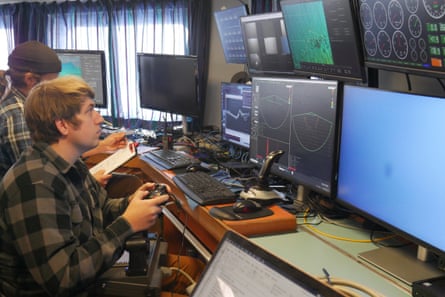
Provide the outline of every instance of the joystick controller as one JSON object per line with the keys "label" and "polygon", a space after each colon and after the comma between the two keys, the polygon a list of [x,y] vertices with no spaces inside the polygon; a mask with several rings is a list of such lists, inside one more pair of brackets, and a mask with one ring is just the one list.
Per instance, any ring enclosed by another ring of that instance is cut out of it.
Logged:
{"label": "joystick controller", "polygon": [[[156,184],[154,189],[147,195],[145,199],[151,199],[159,196],[168,194],[167,187],[166,185],[162,184]],[[167,203],[168,202],[165,202],[160,205],[163,205]]]}
{"label": "joystick controller", "polygon": [[162,184],[156,184],[154,189],[147,195],[146,199],[150,199],[155,197],[163,195],[168,194],[167,188],[166,185]]}
{"label": "joystick controller", "polygon": [[269,187],[268,179],[273,163],[279,159],[285,152],[281,150],[271,152],[267,155],[258,175],[257,180],[257,184],[244,191],[240,192],[240,197],[244,199],[252,199],[265,205],[273,202],[277,200],[282,200],[285,195]]}

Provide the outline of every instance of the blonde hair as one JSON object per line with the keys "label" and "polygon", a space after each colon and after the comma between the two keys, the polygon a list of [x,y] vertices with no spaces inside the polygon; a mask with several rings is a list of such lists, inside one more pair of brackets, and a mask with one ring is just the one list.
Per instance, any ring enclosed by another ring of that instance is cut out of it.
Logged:
{"label": "blonde hair", "polygon": [[67,121],[75,127],[80,126],[80,121],[76,118],[76,114],[80,113],[81,105],[88,98],[94,99],[94,91],[82,78],[75,76],[64,76],[51,80],[43,81],[32,88],[25,102],[25,119],[34,142],[42,141],[51,144],[57,142],[61,135],[56,126],[54,121],[62,119]]}

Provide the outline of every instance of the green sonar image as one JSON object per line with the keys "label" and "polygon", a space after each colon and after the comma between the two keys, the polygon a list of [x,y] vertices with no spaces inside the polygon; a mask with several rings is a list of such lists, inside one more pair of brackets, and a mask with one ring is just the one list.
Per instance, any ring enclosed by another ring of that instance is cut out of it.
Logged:
{"label": "green sonar image", "polygon": [[[333,64],[333,59],[326,22],[325,21],[323,6],[322,1],[318,2],[313,2],[290,9],[287,13],[287,19],[289,24],[286,28],[288,35],[288,39],[291,49],[295,67],[297,68],[301,68],[300,62],[304,62],[322,64]],[[318,11],[318,14],[314,14],[313,11]]]}
{"label": "green sonar image", "polygon": [[64,56],[62,57],[58,57],[61,59],[62,65],[62,69],[60,73],[59,72],[59,76],[71,75],[82,76],[81,63],[80,58],[75,56]]}

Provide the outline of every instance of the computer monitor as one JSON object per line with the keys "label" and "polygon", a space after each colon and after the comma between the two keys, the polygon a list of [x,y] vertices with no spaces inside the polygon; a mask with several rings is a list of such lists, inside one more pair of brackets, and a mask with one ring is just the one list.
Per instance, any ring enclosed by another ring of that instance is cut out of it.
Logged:
{"label": "computer monitor", "polygon": [[240,22],[240,17],[247,16],[247,9],[246,5],[242,5],[236,7],[223,9],[219,11],[215,11],[214,15],[223,50],[226,63],[237,64],[247,64],[247,57],[244,45]]}
{"label": "computer monitor", "polygon": [[248,239],[232,231],[227,231],[221,241],[193,291],[190,297],[229,296],[247,296],[266,297],[277,296],[300,297],[343,297],[347,296],[334,289],[334,287],[295,267],[257,245]]}
{"label": "computer monitor", "polygon": [[221,136],[222,140],[226,141],[244,148],[249,148],[250,142],[251,107],[252,99],[252,89],[251,85],[246,84],[222,82],[221,85]]}
{"label": "computer monitor", "polygon": [[250,161],[261,166],[269,152],[283,150],[284,154],[272,165],[271,172],[297,185],[301,185],[329,197],[333,191],[336,154],[337,120],[337,96],[341,85],[336,81],[263,77],[254,77],[252,83],[252,111],[250,149]]}
{"label": "computer monitor", "polygon": [[[442,183],[445,173],[445,138],[441,134],[441,127],[445,127],[445,99],[439,98],[387,91],[379,89],[344,85],[342,121],[340,142],[337,201],[387,228],[444,257],[445,253],[445,239],[443,235],[445,200],[445,188]],[[404,254],[400,249],[381,248],[362,255],[363,259],[368,260],[393,275],[408,283],[427,276],[419,275],[424,269],[414,255],[406,254],[409,258],[398,260],[392,253]]]}
{"label": "computer monitor", "polygon": [[102,108],[107,108],[107,81],[105,61],[105,55],[104,51],[88,50],[69,50],[55,49],[56,52],[62,64],[62,69],[58,76],[71,75],[81,76],[93,89],[95,93],[95,98],[96,106]]}
{"label": "computer monitor", "polygon": [[199,118],[201,113],[200,105],[197,98],[198,78],[197,57],[193,56],[138,53],[137,55],[139,87],[140,95],[140,105],[141,107],[185,116]]}
{"label": "computer monitor", "polygon": [[445,15],[445,6],[443,1],[417,1],[395,0],[390,1],[370,0],[361,0],[359,11],[362,38],[364,45],[365,63],[368,67],[415,74],[439,77],[445,78],[445,43],[443,19]]}
{"label": "computer monitor", "polygon": [[277,74],[294,75],[294,69],[287,38],[283,17],[281,12],[272,12],[241,17],[241,26],[243,35],[244,43],[246,49],[248,70],[251,75],[262,75]]}
{"label": "computer monitor", "polygon": [[344,81],[366,81],[363,59],[362,46],[359,35],[359,26],[351,0],[284,0],[280,2],[295,70],[299,74],[310,76],[316,76]]}

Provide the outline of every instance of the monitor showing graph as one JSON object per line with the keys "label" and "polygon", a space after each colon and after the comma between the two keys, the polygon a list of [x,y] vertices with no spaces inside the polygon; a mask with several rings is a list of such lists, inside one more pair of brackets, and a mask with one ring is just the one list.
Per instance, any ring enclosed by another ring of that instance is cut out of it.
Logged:
{"label": "monitor showing graph", "polygon": [[335,185],[335,175],[337,122],[337,97],[340,84],[336,81],[263,77],[254,77],[252,85],[252,109],[250,151],[250,161],[260,165],[270,152],[280,150],[285,152],[272,167],[271,172],[288,180],[297,185],[302,185],[325,195],[330,196]]}
{"label": "monitor showing graph", "polygon": [[221,139],[245,148],[249,148],[250,140],[251,103],[252,97],[251,85],[236,83],[229,83],[223,82],[221,85]]}

